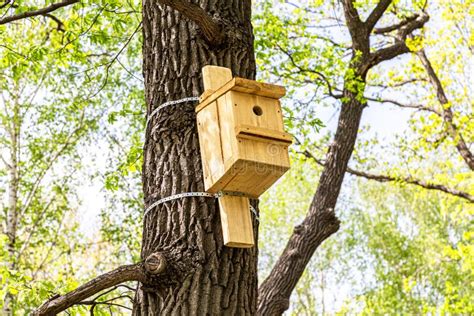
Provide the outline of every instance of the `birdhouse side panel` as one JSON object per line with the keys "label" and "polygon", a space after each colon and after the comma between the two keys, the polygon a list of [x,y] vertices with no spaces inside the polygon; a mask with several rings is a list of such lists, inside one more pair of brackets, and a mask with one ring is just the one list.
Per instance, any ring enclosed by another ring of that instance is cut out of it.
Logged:
{"label": "birdhouse side panel", "polygon": [[220,134],[219,120],[216,101],[199,112],[197,116],[198,130],[204,178],[205,189],[207,190],[213,186],[225,172],[224,167]]}

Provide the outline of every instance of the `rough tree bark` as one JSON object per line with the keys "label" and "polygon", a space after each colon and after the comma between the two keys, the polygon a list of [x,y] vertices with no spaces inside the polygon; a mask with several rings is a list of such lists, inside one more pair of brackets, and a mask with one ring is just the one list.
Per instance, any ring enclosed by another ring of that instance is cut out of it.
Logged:
{"label": "rough tree bark", "polygon": [[[219,215],[215,200],[203,198],[185,198],[161,205],[150,212],[144,220],[142,255],[143,259],[153,252],[159,252],[167,258],[168,266],[159,283],[160,287],[139,286],[133,315],[192,315],[223,314],[246,315],[255,314],[257,293],[257,247],[249,249],[235,249],[223,247]],[[255,74],[250,0],[211,1],[201,0],[193,2],[197,7],[190,13],[183,1],[161,1],[161,8],[157,1],[144,0],[143,5],[143,28],[144,40],[143,49],[145,88],[148,113],[164,102],[191,96],[199,96],[203,91],[201,68],[209,64],[232,68],[233,75],[253,79]],[[149,205],[160,198],[183,192],[200,192],[204,191],[194,105],[189,103],[166,108],[153,118],[150,125],[158,128],[147,128],[143,170],[143,187],[146,204]],[[254,222],[255,232],[259,223]],[[201,18],[205,13],[209,18]],[[214,34],[220,30],[221,34]]]}

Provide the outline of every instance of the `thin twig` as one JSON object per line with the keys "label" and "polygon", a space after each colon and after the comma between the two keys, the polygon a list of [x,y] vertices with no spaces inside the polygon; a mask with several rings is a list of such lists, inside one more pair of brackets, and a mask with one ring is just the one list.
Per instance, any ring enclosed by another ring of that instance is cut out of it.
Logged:
{"label": "thin twig", "polygon": [[31,17],[44,15],[54,11],[60,8],[79,2],[79,0],[64,0],[64,1],[57,3],[55,3],[47,7],[37,10],[24,12],[16,15],[10,16],[0,19],[0,25],[27,18]]}

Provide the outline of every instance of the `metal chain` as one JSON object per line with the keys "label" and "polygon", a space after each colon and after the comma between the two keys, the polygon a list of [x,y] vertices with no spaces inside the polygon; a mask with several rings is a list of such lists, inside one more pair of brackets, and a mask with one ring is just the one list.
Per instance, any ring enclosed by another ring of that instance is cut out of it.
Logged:
{"label": "metal chain", "polygon": [[186,97],[186,98],[170,101],[164,103],[160,105],[155,109],[151,112],[147,119],[146,125],[148,126],[149,123],[154,115],[155,115],[161,110],[164,108],[169,106],[187,102],[192,102],[201,100],[200,99],[200,97]]}
{"label": "metal chain", "polygon": [[[148,213],[154,208],[159,205],[166,202],[182,198],[193,197],[201,197],[214,198],[218,199],[220,197],[224,195],[228,195],[245,196],[244,194],[237,192],[223,192],[221,191],[215,194],[204,192],[189,192],[172,195],[161,199],[153,203],[147,207],[144,213],[144,219]],[[254,215],[257,221],[259,221],[259,217],[254,207],[250,204],[250,210]]]}
{"label": "metal chain", "polygon": [[182,193],[169,196],[161,199],[153,203],[149,206],[147,208],[144,213],[144,217],[155,207],[163,203],[174,200],[182,198],[191,197],[206,197],[217,198],[217,196],[218,195],[205,192],[189,192],[185,193]]}
{"label": "metal chain", "polygon": [[[247,197],[246,196],[245,194],[241,192],[229,191],[220,191],[215,195],[217,195],[217,199],[218,198],[224,195],[239,196]],[[257,220],[258,221],[259,221],[259,217],[254,207],[250,204],[250,209],[252,213],[253,213]]]}

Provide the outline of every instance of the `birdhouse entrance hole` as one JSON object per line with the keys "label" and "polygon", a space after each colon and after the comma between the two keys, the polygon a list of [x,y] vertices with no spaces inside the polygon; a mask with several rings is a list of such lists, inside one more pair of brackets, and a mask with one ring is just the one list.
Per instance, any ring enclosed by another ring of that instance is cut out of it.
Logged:
{"label": "birdhouse entrance hole", "polygon": [[259,116],[263,115],[263,111],[262,108],[257,105],[256,104],[253,108],[253,111],[255,115]]}

